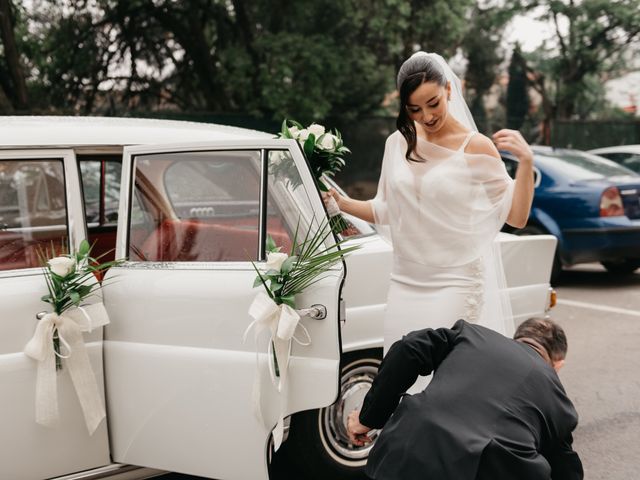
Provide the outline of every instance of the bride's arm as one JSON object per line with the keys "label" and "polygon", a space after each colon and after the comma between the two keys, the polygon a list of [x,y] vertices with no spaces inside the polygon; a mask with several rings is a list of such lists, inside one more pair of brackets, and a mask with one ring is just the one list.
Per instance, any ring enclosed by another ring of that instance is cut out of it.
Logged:
{"label": "bride's arm", "polygon": [[526,226],[530,212],[534,191],[533,154],[531,148],[518,131],[514,130],[503,129],[497,132],[493,135],[493,139],[498,149],[508,151],[514,155],[519,161],[515,178],[515,182],[511,209],[507,218],[507,223],[513,227],[518,228],[522,228]]}
{"label": "bride's arm", "polygon": [[533,154],[529,146],[519,132],[514,130],[503,129],[493,134],[493,144],[490,139],[483,135],[474,135],[467,148],[465,153],[489,155],[501,161],[498,150],[510,151],[519,161],[518,167],[515,178],[511,207],[506,222],[513,227],[520,228],[526,226],[533,198],[534,188]]}

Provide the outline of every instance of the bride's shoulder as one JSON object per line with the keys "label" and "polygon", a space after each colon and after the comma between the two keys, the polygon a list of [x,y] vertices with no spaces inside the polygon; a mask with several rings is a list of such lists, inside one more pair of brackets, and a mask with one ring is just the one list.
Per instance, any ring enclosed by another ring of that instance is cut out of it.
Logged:
{"label": "bride's shoulder", "polygon": [[399,130],[396,130],[388,136],[386,140],[386,144],[395,143],[404,141],[406,142],[405,138]]}
{"label": "bride's shoulder", "polygon": [[474,154],[487,155],[499,159],[501,158],[492,140],[486,136],[480,133],[476,133],[476,134],[472,136],[466,148],[465,149],[465,153],[470,154]]}

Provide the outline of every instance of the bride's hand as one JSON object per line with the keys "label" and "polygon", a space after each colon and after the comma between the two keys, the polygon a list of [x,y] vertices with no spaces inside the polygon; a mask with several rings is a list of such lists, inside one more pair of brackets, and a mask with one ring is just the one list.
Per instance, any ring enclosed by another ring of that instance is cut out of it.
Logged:
{"label": "bride's hand", "polygon": [[326,207],[328,201],[332,198],[334,199],[339,209],[342,210],[343,208],[344,197],[337,192],[334,188],[329,188],[331,189],[327,192],[323,192],[321,193],[323,201],[324,201]]}
{"label": "bride's hand", "polygon": [[502,150],[507,151],[514,155],[520,162],[532,164],[533,160],[533,153],[529,145],[518,130],[503,129],[493,134],[492,138],[498,150]]}

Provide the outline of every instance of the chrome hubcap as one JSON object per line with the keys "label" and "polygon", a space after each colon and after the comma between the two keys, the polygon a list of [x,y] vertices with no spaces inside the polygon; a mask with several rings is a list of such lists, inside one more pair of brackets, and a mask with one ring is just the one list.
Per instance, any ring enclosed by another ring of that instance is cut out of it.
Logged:
{"label": "chrome hubcap", "polygon": [[[372,447],[372,444],[362,447],[353,446],[349,440],[347,432],[347,420],[350,412],[361,407],[364,399],[378,370],[378,363],[372,359],[361,362],[362,364],[351,369],[342,377],[340,395],[338,401],[329,407],[321,409],[320,416],[321,429],[325,442],[331,451],[332,456],[342,463],[348,463],[354,466],[364,464]],[[368,435],[374,439],[378,437],[378,430],[374,430]]]}

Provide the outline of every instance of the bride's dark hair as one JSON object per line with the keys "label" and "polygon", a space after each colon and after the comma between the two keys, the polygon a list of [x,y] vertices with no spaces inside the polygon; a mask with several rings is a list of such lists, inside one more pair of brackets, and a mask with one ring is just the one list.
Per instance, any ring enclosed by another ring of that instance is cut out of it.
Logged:
{"label": "bride's dark hair", "polygon": [[447,86],[447,80],[443,71],[436,61],[428,58],[414,56],[407,60],[402,66],[398,74],[398,84],[400,99],[400,108],[396,123],[396,127],[404,137],[407,143],[406,159],[409,161],[414,161],[418,162],[422,160],[412,158],[412,155],[415,151],[417,143],[417,136],[414,123],[409,117],[407,110],[407,104],[410,96],[418,87],[424,83],[434,82],[443,87]]}

